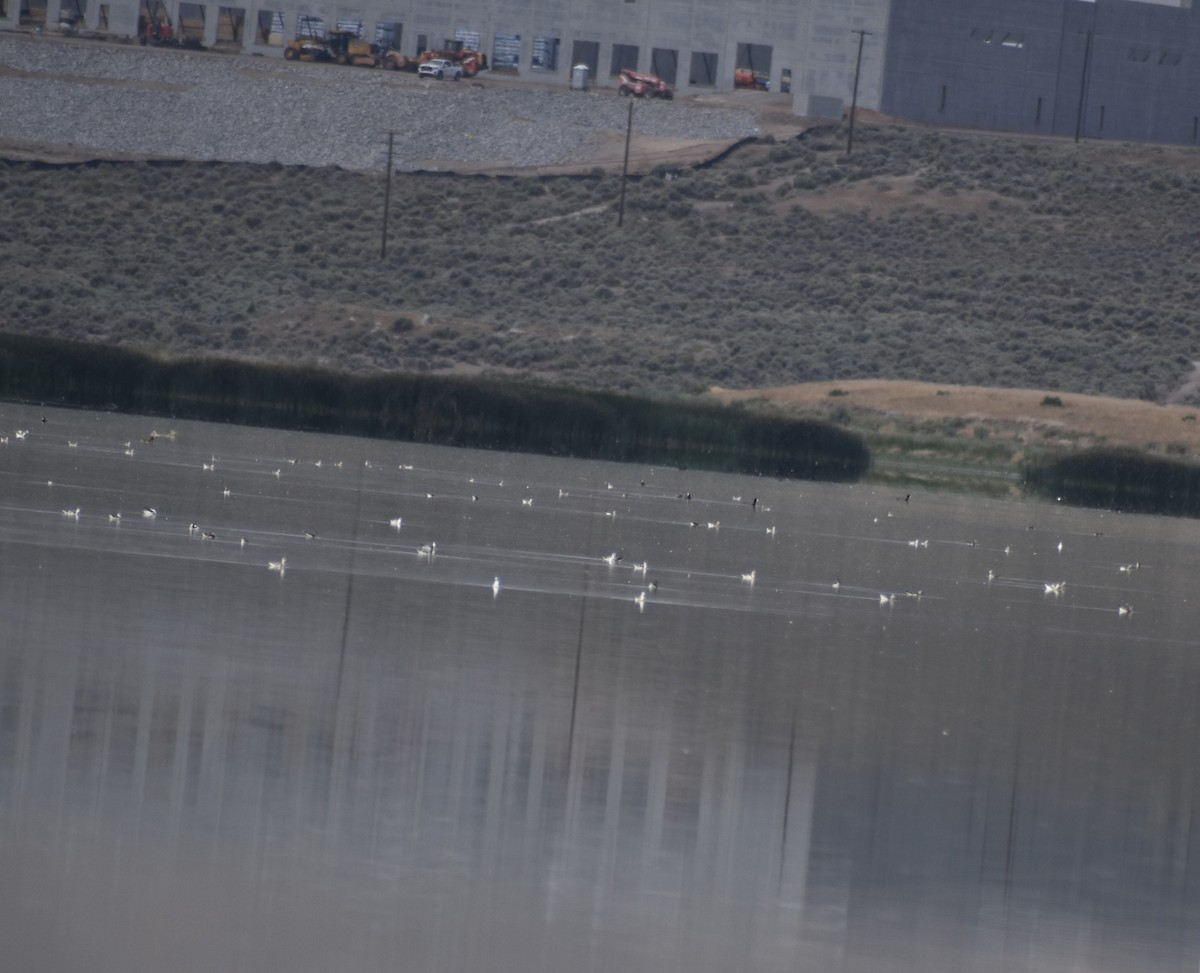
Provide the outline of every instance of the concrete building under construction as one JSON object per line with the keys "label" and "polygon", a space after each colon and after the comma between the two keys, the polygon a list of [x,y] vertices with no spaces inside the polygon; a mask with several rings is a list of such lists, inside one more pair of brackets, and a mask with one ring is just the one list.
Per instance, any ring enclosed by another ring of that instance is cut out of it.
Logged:
{"label": "concrete building under construction", "polygon": [[493,70],[524,79],[569,83],[585,64],[591,84],[609,85],[625,67],[658,74],[683,94],[732,89],[739,82],[791,93],[796,114],[838,117],[851,102],[900,117],[939,124],[1092,137],[1189,143],[1200,140],[1200,12],[1187,0],[1158,3],[1145,0],[603,0],[244,0],[240,4],[181,0],[0,0],[0,26],[52,30],[63,23],[81,31],[135,37],[166,24],[167,36],[199,46],[281,55],[289,39],[340,28],[408,55],[458,45],[483,51]]}

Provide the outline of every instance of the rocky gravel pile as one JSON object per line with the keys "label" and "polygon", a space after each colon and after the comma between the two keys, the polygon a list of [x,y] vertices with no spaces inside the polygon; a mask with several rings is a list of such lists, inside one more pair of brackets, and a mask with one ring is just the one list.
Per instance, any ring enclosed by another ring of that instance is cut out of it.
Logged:
{"label": "rocky gravel pile", "polygon": [[[580,91],[493,79],[487,74],[461,82],[421,80],[407,73],[209,53],[153,49],[18,35],[0,37],[0,139],[50,143],[117,152],[202,160],[330,166],[356,170],[385,168],[387,132],[394,132],[394,163],[401,171],[496,164],[535,168],[581,161],[583,145],[602,133],[625,133],[627,103],[610,91]],[[649,100],[637,102],[634,125],[638,135],[684,140],[731,140],[758,134],[756,115],[747,110],[705,106],[682,98],[672,102]]]}

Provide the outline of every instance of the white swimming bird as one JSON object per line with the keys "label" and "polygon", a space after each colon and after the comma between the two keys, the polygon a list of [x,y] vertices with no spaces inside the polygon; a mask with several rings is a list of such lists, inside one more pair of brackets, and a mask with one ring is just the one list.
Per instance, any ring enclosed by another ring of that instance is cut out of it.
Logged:
{"label": "white swimming bird", "polygon": [[612,552],[612,553],[602,558],[605,563],[611,566],[615,565],[623,559],[617,552]]}
{"label": "white swimming bird", "polygon": [[1133,613],[1133,607],[1127,604],[1121,604],[1117,610],[1119,616],[1131,616]]}
{"label": "white swimming bird", "polygon": [[115,514],[109,514],[108,519],[110,523],[117,523],[119,524],[121,520],[121,515],[119,511]]}
{"label": "white swimming bird", "polygon": [[1060,595],[1065,587],[1066,583],[1064,580],[1059,582],[1048,582],[1044,583],[1044,593],[1047,594]]}
{"label": "white swimming bird", "polygon": [[286,566],[286,557],[282,557],[279,561],[269,561],[267,566],[269,570],[284,573]]}
{"label": "white swimming bird", "polygon": [[417,556],[422,557],[426,557],[432,559],[436,553],[436,542],[429,542],[431,543],[421,545],[417,550]]}
{"label": "white swimming bird", "polygon": [[644,609],[646,598],[646,591],[641,591],[633,600],[638,606],[640,611],[644,611]]}
{"label": "white swimming bird", "polygon": [[894,604],[894,594],[887,594],[879,593],[879,603],[882,605],[890,605]]}
{"label": "white swimming bird", "polygon": [[500,578],[497,576],[493,578],[492,586],[493,598],[497,597],[500,592],[502,587]]}
{"label": "white swimming bird", "polygon": [[755,584],[756,578],[756,569],[755,569],[748,573],[743,573],[741,576],[741,580],[751,585]]}
{"label": "white swimming bird", "polygon": [[145,507],[142,512],[142,517],[149,519],[153,519],[157,517],[157,512],[156,508],[150,507]]}
{"label": "white swimming bird", "polygon": [[389,520],[389,525],[397,530],[400,530],[402,526],[402,517],[396,517]]}
{"label": "white swimming bird", "polygon": [[80,508],[71,509],[65,509],[61,511],[63,516],[71,519],[78,520],[80,516]]}

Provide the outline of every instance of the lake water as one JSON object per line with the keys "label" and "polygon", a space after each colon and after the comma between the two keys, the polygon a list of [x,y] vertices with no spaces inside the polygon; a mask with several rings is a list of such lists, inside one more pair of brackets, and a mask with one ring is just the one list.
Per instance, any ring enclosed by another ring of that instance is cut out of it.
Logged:
{"label": "lake water", "polygon": [[1008,501],[718,475],[4,405],[0,413],[0,757],[0,942],[11,970],[435,971],[1196,971],[1200,952],[1200,861],[1194,859],[1200,688],[1199,528],[1196,523]]}

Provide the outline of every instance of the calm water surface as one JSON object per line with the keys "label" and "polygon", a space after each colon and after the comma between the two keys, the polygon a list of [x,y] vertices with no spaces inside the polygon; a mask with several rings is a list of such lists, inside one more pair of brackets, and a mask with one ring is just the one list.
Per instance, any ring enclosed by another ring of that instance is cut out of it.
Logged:
{"label": "calm water surface", "polygon": [[776,481],[3,405],[0,419],[0,687],[0,941],[12,970],[827,971],[1196,971],[1198,964],[1197,774],[1200,618],[1194,593],[1200,546],[1196,523],[942,495]]}

